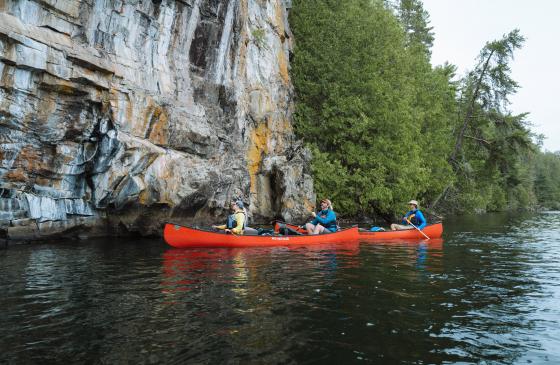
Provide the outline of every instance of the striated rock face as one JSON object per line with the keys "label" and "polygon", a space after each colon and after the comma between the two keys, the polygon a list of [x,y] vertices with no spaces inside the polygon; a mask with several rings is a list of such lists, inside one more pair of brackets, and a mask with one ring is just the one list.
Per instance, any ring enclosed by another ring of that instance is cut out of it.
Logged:
{"label": "striated rock face", "polygon": [[159,235],[164,221],[207,225],[224,218],[230,198],[242,197],[255,221],[266,221],[276,217],[291,221],[299,221],[316,202],[308,169],[310,155],[295,139],[292,130],[292,88],[288,71],[291,36],[287,21],[288,1],[276,0],[0,0],[0,235],[13,239],[41,239],[61,235],[123,234],[129,232]]}

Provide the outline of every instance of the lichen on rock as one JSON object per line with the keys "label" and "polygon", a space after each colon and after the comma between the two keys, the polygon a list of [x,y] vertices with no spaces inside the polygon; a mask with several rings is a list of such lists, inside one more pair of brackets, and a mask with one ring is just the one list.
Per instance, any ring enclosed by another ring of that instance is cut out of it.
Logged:
{"label": "lichen on rock", "polygon": [[[292,39],[287,21],[289,2],[248,0],[167,0],[159,1],[111,0],[42,2],[31,0],[5,0],[0,3],[0,236],[24,240],[123,233],[160,234],[163,222],[170,221],[186,224],[208,225],[225,217],[229,199],[240,197],[245,200],[254,221],[264,222],[274,218],[301,220],[315,200],[309,169],[309,154],[294,137],[292,129],[293,93],[288,71],[288,62]],[[264,46],[252,41],[253,29],[259,29]]]}

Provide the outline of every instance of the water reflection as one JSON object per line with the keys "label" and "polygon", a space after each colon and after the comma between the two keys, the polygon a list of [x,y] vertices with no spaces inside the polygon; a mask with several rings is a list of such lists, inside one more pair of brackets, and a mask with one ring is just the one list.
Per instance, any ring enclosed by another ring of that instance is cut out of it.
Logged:
{"label": "water reflection", "polygon": [[433,239],[428,241],[424,241],[418,244],[416,248],[416,269],[424,273],[440,271],[441,272],[442,268],[441,261],[443,254],[443,244],[444,240],[440,238],[441,239]]}
{"label": "water reflection", "polygon": [[11,247],[0,254],[0,307],[0,363],[307,363],[352,363],[364,361],[378,363],[495,363],[560,362],[560,213],[524,217],[503,215],[452,220],[447,223],[443,240],[372,244],[368,243],[325,246],[197,250],[169,249],[159,241],[104,241]]}
{"label": "water reflection", "polygon": [[[245,289],[268,287],[268,277],[262,273],[269,272],[281,274],[284,270],[291,274],[295,270],[285,262],[283,266],[278,267],[283,261],[296,255],[300,258],[299,262],[305,264],[297,269],[326,274],[335,272],[341,267],[357,267],[360,263],[356,257],[359,252],[359,246],[357,242],[343,244],[319,245],[269,248],[211,249],[167,249],[162,256],[164,279],[162,286],[165,292],[172,293],[176,291],[185,292],[198,287],[209,280],[215,282],[225,278],[236,285],[235,292],[246,294]],[[346,258],[341,262],[340,257]]]}
{"label": "water reflection", "polygon": [[[168,299],[167,303],[180,307],[193,302],[194,298],[202,305],[196,315],[203,318],[207,325],[210,317],[221,316],[226,312],[227,324],[210,330],[219,338],[225,348],[242,349],[248,358],[258,358],[266,362],[287,362],[292,356],[289,349],[297,342],[303,343],[308,340],[304,332],[294,331],[293,323],[306,316],[309,309],[305,298],[311,294],[320,294],[322,287],[335,279],[337,270],[358,265],[358,261],[351,258],[359,253],[359,244],[353,243],[325,247],[321,246],[239,249],[188,250],[170,249],[163,252],[163,280],[161,286]],[[221,307],[219,311],[209,311],[217,300],[228,307]],[[202,359],[193,352],[185,350],[188,358]],[[294,254],[298,259],[294,265]],[[202,290],[205,295],[198,295]]]}

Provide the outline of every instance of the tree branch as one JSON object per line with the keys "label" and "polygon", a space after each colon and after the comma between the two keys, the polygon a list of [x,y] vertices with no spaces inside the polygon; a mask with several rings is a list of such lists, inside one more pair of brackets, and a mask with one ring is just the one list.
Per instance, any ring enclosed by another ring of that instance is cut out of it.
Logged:
{"label": "tree branch", "polygon": [[483,77],[486,75],[491,59],[495,51],[496,50],[492,49],[485,62],[482,70],[479,76],[475,85],[475,90],[469,104],[469,108],[466,114],[461,128],[458,135],[454,150],[449,160],[455,163],[457,155],[461,149],[464,136],[468,125],[469,119],[471,119],[476,101],[479,97],[480,89]]}
{"label": "tree branch", "polygon": [[481,138],[474,137],[474,136],[465,135],[462,137],[472,139],[483,143],[487,145],[490,145],[492,142],[486,140]]}

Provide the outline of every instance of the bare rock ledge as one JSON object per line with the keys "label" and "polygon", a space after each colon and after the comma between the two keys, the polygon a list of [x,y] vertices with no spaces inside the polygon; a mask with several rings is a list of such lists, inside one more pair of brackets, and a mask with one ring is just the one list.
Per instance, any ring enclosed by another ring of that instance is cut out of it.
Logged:
{"label": "bare rock ledge", "polygon": [[164,222],[206,225],[221,219],[227,214],[227,202],[234,197],[241,197],[246,202],[254,222],[265,222],[277,218],[295,222],[316,203],[309,168],[310,155],[295,138],[292,130],[293,92],[288,69],[292,38],[287,19],[290,1],[230,0],[0,0],[0,239],[26,241],[65,237],[83,237],[134,233],[159,236]]}

